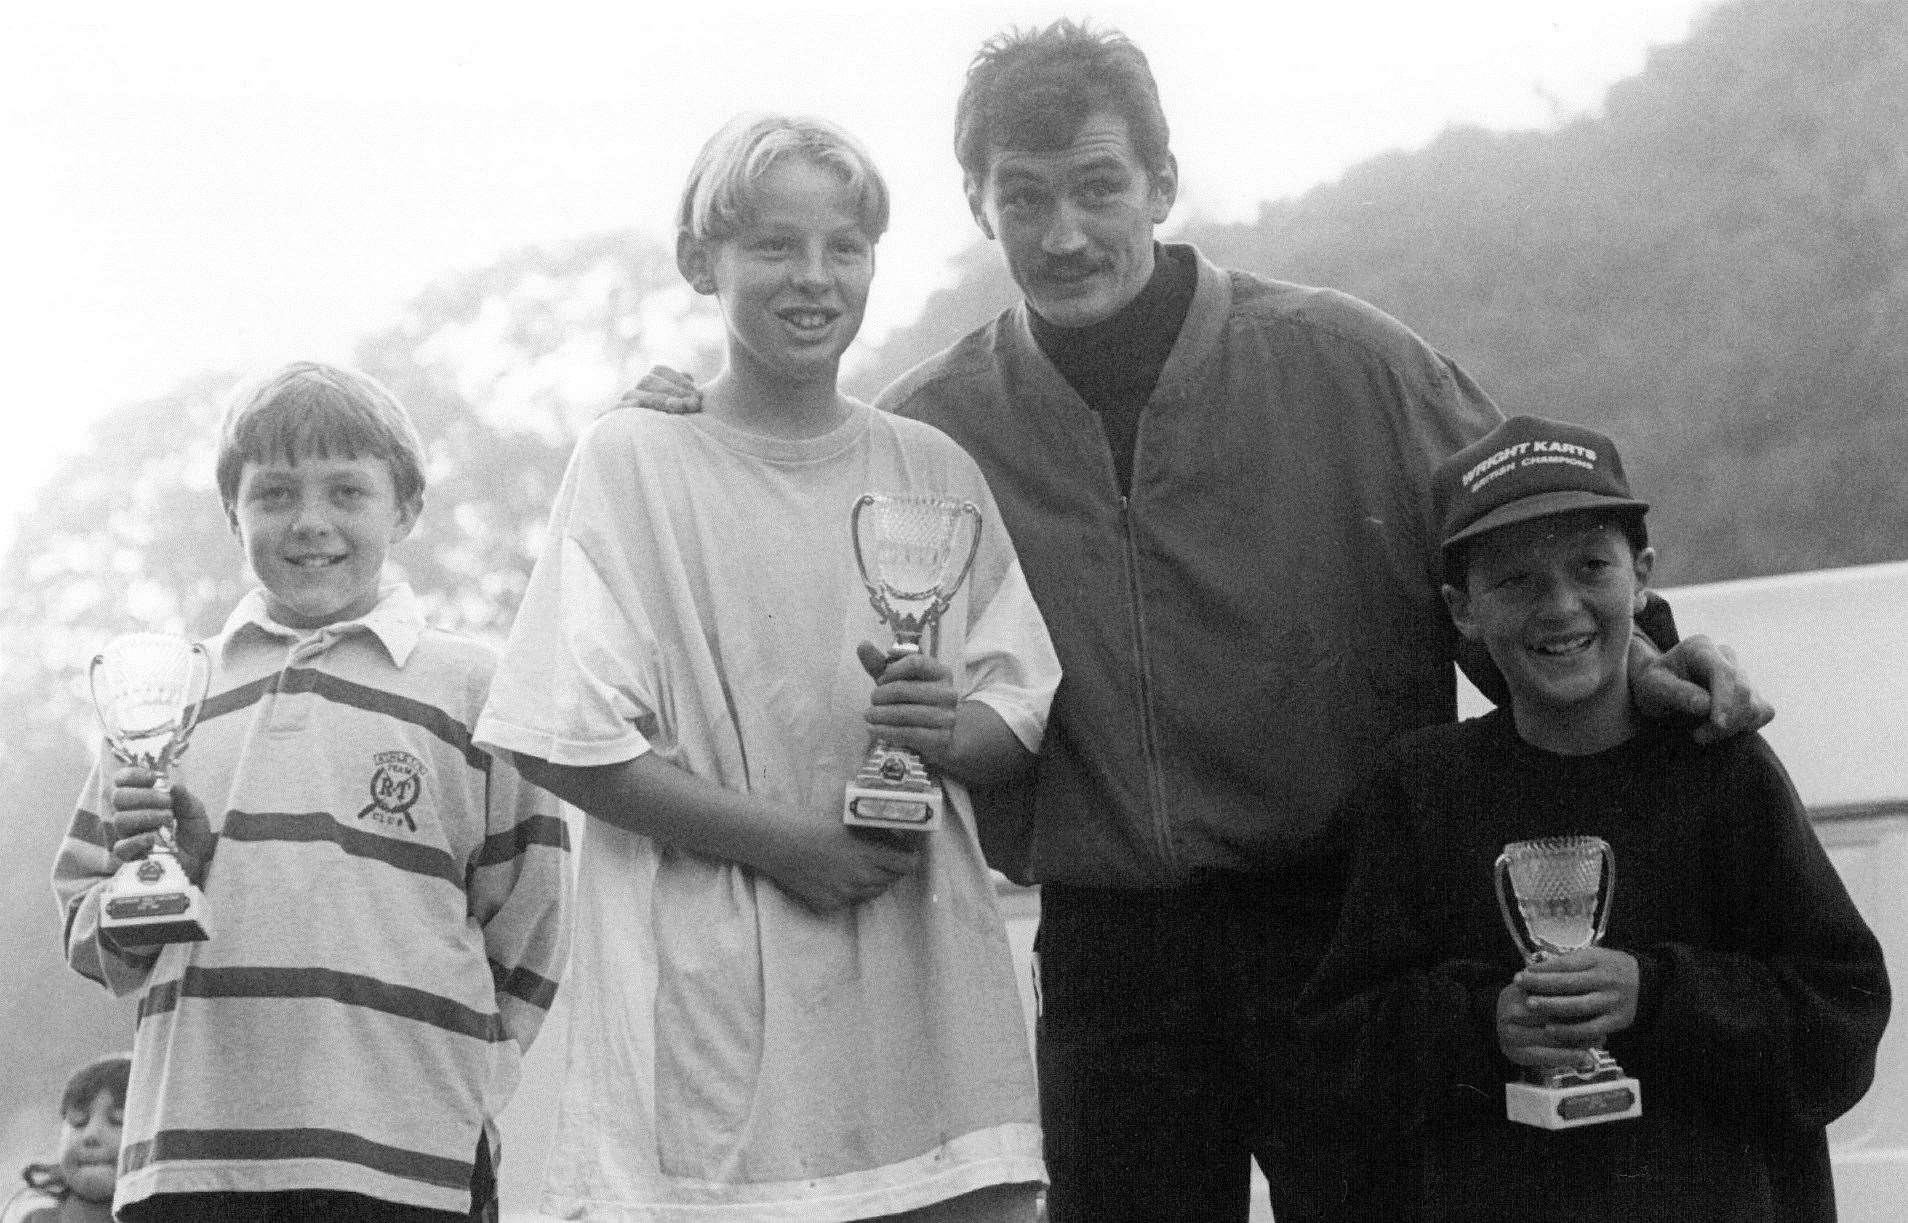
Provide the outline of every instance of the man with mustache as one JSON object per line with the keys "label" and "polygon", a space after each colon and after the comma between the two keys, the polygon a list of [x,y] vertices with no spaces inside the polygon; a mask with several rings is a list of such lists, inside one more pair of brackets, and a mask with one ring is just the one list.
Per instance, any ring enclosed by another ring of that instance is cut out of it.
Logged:
{"label": "man with mustache", "polygon": [[[1063,21],[990,39],[971,66],[957,111],[956,147],[974,220],[999,245],[1025,301],[897,381],[879,405],[945,429],[977,459],[992,485],[1062,659],[1063,677],[1036,772],[1012,793],[996,793],[981,817],[998,866],[1041,886],[1039,1065],[1052,1220],[1244,1220],[1252,1156],[1267,1173],[1278,1220],[1342,1218],[1356,1207],[1356,1170],[1309,1106],[1289,1010],[1333,927],[1343,862],[1324,834],[1332,806],[1378,747],[1401,731],[1454,718],[1454,638],[1440,603],[1429,485],[1440,460],[1497,425],[1500,413],[1465,373],[1388,316],[1351,297],[1218,268],[1191,247],[1154,241],[1175,200],[1177,173],[1155,84],[1143,54],[1121,35]],[[1693,638],[1666,660],[1709,684],[1705,694],[1658,661],[1637,679],[1649,710],[1706,713],[1709,736],[1762,723],[1769,715],[1716,648]]]}

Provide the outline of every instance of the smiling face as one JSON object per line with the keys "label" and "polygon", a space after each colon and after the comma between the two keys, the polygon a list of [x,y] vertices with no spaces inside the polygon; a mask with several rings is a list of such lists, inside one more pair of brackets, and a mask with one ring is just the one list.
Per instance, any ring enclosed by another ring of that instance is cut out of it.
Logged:
{"label": "smiling face", "polygon": [[1170,163],[1160,175],[1149,174],[1133,145],[1126,118],[1112,111],[1095,111],[1088,115],[1066,148],[1047,153],[997,148],[991,153],[984,182],[969,184],[969,204],[984,233],[999,240],[1012,275],[1030,305],[1042,318],[1059,327],[1078,328],[1105,320],[1134,299],[1154,272],[1153,231],[1170,213],[1177,181]]}
{"label": "smiling face", "polygon": [[1526,740],[1554,751],[1582,754],[1613,746],[1632,734],[1633,718],[1627,675],[1627,659],[1634,615],[1641,605],[1654,554],[1647,548],[1634,553],[1620,525],[1608,514],[1591,511],[1538,518],[1492,530],[1467,543],[1464,587],[1443,587],[1455,625],[1466,638],[1483,643],[1511,691],[1516,725]]}
{"label": "smiling face", "polygon": [[229,517],[244,547],[252,571],[265,589],[268,610],[274,619],[290,628],[308,630],[364,615],[377,605],[382,567],[389,548],[407,536],[422,506],[398,501],[389,464],[381,458],[308,455],[292,462],[246,460]]}
{"label": "smiling face", "polygon": [[754,180],[748,213],[731,235],[680,240],[678,263],[696,291],[717,296],[726,322],[728,367],[736,374],[783,385],[834,380],[840,360],[862,323],[874,271],[874,241],[863,226],[859,197],[836,172],[802,156],[781,156]]}
{"label": "smiling face", "polygon": [[108,1202],[113,1197],[123,1121],[123,1108],[110,1090],[99,1090],[88,1103],[72,1105],[63,1116],[59,1156],[60,1175],[67,1187],[82,1200],[95,1203]]}

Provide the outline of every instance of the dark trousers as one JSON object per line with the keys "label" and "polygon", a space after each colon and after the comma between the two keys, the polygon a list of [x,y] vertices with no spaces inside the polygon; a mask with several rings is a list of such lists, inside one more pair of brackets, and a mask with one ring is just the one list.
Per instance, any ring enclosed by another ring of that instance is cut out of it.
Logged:
{"label": "dark trousers", "polygon": [[1332,916],[1328,903],[1295,903],[1262,880],[1229,875],[1171,891],[1139,892],[1045,885],[1036,947],[1039,987],[1038,1056],[1051,1223],[1244,1223],[1249,1213],[1251,1160],[1267,1175],[1277,1223],[1346,1219],[1358,1170],[1320,1124],[1315,1093],[1307,1088],[1310,1061],[1291,1028],[1292,1007],[1329,935]]}

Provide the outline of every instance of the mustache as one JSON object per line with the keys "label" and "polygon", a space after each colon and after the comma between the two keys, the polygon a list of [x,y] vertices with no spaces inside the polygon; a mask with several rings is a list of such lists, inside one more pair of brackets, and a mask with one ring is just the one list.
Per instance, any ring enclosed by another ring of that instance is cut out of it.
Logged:
{"label": "mustache", "polygon": [[1075,257],[1046,258],[1038,265],[1038,274],[1043,277],[1068,278],[1076,278],[1105,270],[1107,266],[1106,261],[1089,257]]}

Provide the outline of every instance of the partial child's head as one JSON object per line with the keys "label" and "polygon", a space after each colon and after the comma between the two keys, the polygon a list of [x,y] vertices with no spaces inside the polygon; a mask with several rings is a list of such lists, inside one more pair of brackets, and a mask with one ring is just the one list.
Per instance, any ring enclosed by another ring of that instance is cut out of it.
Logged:
{"label": "partial child's head", "polygon": [[422,446],[409,416],[386,388],[360,372],[314,362],[297,362],[241,389],[231,402],[221,427],[216,479],[229,521],[240,537],[273,616],[289,627],[306,630],[363,615],[376,605],[385,553],[408,534],[421,510],[424,485]]}
{"label": "partial child's head", "polygon": [[1648,504],[1632,496],[1615,443],[1595,430],[1535,417],[1514,417],[1440,465],[1432,486],[1447,578],[1442,593],[1459,632],[1485,646],[1507,682],[1521,731],[1529,718],[1600,733],[1628,724],[1630,704],[1626,665],[1634,615],[1641,609],[1654,559],[1643,520]]}
{"label": "partial child's head", "polygon": [[697,292],[718,297],[727,327],[730,368],[747,367],[779,380],[833,379],[840,359],[861,326],[874,269],[874,247],[889,223],[888,186],[862,146],[839,127],[820,119],[771,114],[738,116],[709,139],[693,165],[678,208],[678,269]]}
{"label": "partial child's head", "polygon": [[1011,30],[987,42],[971,66],[957,109],[955,144],[970,210],[984,234],[999,241],[1010,272],[1032,309],[1054,325],[1076,329],[1106,320],[1135,299],[1153,274],[1155,228],[1167,219],[1176,197],[1177,173],[1158,92],[1145,56],[1125,36],[1062,19],[1040,30]]}
{"label": "partial child's head", "polygon": [[73,1195],[91,1203],[109,1202],[113,1196],[131,1062],[126,1054],[110,1054],[83,1065],[70,1076],[61,1101],[62,1127],[58,1154],[60,1178]]}

